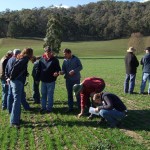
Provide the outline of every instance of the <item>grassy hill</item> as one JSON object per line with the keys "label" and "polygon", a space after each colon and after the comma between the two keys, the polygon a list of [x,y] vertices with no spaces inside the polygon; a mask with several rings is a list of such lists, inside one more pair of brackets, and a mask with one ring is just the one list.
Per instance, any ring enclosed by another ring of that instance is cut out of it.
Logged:
{"label": "grassy hill", "polygon": [[[80,57],[92,57],[117,56],[124,56],[128,47],[128,39],[116,39],[118,40],[102,41],[97,41],[79,42],[62,42],[61,49],[62,50],[65,48],[70,48],[73,52],[76,55]],[[4,55],[7,51],[8,50],[17,48],[22,49],[26,47],[30,47],[34,49],[35,56],[36,55],[41,55],[43,52],[43,40],[41,39],[14,39],[7,38],[3,39],[0,39],[0,56]],[[61,50],[59,55],[62,56],[62,52]]]}

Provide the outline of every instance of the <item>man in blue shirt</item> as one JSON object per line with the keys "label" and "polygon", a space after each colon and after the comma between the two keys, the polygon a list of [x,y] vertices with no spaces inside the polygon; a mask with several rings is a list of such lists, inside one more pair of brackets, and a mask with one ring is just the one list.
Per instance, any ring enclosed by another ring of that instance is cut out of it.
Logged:
{"label": "man in blue shirt", "polygon": [[140,88],[140,94],[143,94],[144,92],[144,91],[146,84],[147,78],[149,80],[148,93],[149,95],[150,93],[150,47],[147,47],[145,50],[146,54],[145,55],[142,59],[142,62],[141,62],[143,65],[143,71],[142,82]]}
{"label": "man in blue shirt", "polygon": [[[83,68],[81,62],[78,57],[77,57],[73,55],[72,54],[71,50],[67,48],[66,49],[65,48],[63,52],[64,54],[64,58],[65,58],[63,63],[62,66],[62,71],[60,73],[62,76],[64,73],[64,77],[66,80],[66,86],[68,97],[68,102],[69,110],[68,108],[67,112],[72,112],[73,110],[73,85],[76,84],[80,84],[80,79],[81,77],[80,72]],[[79,93],[76,97],[77,101],[77,105],[80,110],[80,97]]]}

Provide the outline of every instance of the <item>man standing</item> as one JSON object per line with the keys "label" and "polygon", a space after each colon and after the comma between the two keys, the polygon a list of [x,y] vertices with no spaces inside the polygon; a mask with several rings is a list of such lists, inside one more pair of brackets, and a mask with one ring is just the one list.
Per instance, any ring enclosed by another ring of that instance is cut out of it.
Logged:
{"label": "man standing", "polygon": [[[48,112],[46,113],[50,113],[52,111],[53,105],[53,98],[55,86],[55,82],[59,74],[60,69],[59,60],[55,57],[54,57],[52,49],[48,46],[44,48],[45,52],[44,54],[39,61],[39,64],[37,69],[37,73],[35,77],[35,78],[37,82],[41,81],[41,93],[42,97],[41,100],[42,108],[40,112],[43,113]],[[47,102],[48,99],[48,104]]]}
{"label": "man standing", "polygon": [[145,55],[142,59],[141,65],[142,64],[143,65],[143,69],[142,82],[140,88],[140,94],[143,94],[145,89],[147,78],[149,80],[148,93],[149,95],[150,93],[150,47],[147,47],[145,50],[146,54]]}
{"label": "man standing", "polygon": [[[65,50],[64,48],[63,54],[64,52],[64,57],[65,57],[64,61],[62,65],[62,71],[59,73],[62,75],[64,74],[65,76],[64,77],[66,80],[66,86],[68,97],[68,104],[69,108],[67,112],[72,112],[73,108],[73,85],[76,84],[80,84],[80,79],[81,77],[80,72],[82,69],[83,68],[81,62],[78,57],[77,57],[73,55],[72,54],[71,50],[66,48]],[[78,108],[80,109],[80,95],[78,95],[80,94],[76,95],[77,103]]]}
{"label": "man standing", "polygon": [[74,89],[75,95],[76,95],[80,93],[81,103],[81,111],[78,115],[78,119],[79,118],[84,114],[84,112],[86,105],[88,109],[89,108],[91,104],[90,101],[90,97],[93,98],[93,95],[96,93],[98,93],[104,90],[105,86],[105,83],[103,79],[95,77],[88,77],[90,78],[86,78],[82,81],[83,82],[79,84],[75,84],[73,87],[73,91]]}
{"label": "man standing", "polygon": [[136,72],[137,68],[139,65],[139,63],[136,56],[134,54],[135,50],[136,51],[133,47],[129,47],[129,50],[128,48],[127,53],[125,57],[125,63],[126,71],[126,75],[124,83],[124,93],[134,94],[133,93],[135,84]]}
{"label": "man standing", "polygon": [[8,109],[7,108],[7,101],[8,91],[8,87],[5,76],[5,70],[8,60],[12,57],[13,53],[10,49],[5,56],[0,60],[0,77],[2,85],[2,110]]}
{"label": "man standing", "polygon": [[39,59],[42,57],[34,57],[36,56],[32,57],[31,61],[33,64],[32,74],[33,80],[32,89],[33,87],[33,99],[35,104],[40,104],[40,98],[39,85],[40,83],[35,81],[36,72],[39,64]]}

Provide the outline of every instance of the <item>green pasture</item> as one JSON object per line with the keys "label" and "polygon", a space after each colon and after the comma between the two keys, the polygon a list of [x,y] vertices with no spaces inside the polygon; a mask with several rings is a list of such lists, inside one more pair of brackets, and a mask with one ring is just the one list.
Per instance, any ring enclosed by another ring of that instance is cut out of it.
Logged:
{"label": "green pasture", "polygon": [[[56,85],[54,97],[54,108],[52,113],[48,114],[39,114],[40,105],[32,103],[34,102],[27,100],[34,109],[32,112],[26,111],[23,108],[21,116],[22,121],[21,128],[18,130],[10,127],[9,120],[9,114],[5,111],[0,110],[0,150],[149,150],[150,148],[150,96],[146,95],[138,95],[141,82],[142,70],[141,66],[138,67],[136,81],[135,91],[137,94],[130,95],[123,92],[123,84],[125,76],[125,70],[123,57],[127,48],[124,40],[113,40],[115,41],[103,42],[76,42],[68,43],[66,42],[62,43],[62,49],[66,47],[70,48],[75,54],[79,56],[83,65],[83,69],[81,72],[81,80],[87,77],[95,76],[103,78],[106,82],[106,86],[105,90],[117,94],[121,98],[128,108],[128,116],[123,121],[121,128],[111,129],[106,126],[108,125],[97,125],[98,117],[96,117],[92,120],[88,120],[86,115],[78,120],[76,116],[79,112],[75,106],[74,112],[70,114],[66,114],[65,111],[67,108],[67,95],[63,76],[59,76],[56,82]],[[14,46],[8,43],[8,47],[6,41],[13,39],[1,39],[0,53],[1,57],[8,48],[24,48],[23,41],[21,46],[21,40],[19,47],[19,42]],[[32,40],[32,42],[29,40],[26,44],[31,42],[34,45],[26,45],[35,48],[35,55],[41,55],[43,51],[41,51],[42,47],[42,41]],[[32,79],[31,75],[26,80],[30,82],[25,88],[28,99],[32,96]],[[33,66],[31,62],[29,65],[28,70],[30,74]],[[122,45],[118,46],[116,44],[122,42]],[[61,65],[64,59],[60,59],[60,63]],[[106,51],[110,54],[107,57]],[[112,44],[112,48],[108,46]],[[115,53],[112,52],[111,49],[115,51]],[[138,59],[142,58],[138,55]],[[90,53],[92,49],[94,52]],[[114,45],[113,42],[117,42]]]}
{"label": "green pasture", "polygon": [[[114,56],[112,57],[120,56],[124,56],[125,53],[128,48],[128,39],[121,39],[117,40],[103,41],[99,41],[77,42],[62,42],[60,54],[58,55],[62,56],[62,50],[65,48],[70,48],[73,52],[76,55],[80,57],[103,57]],[[3,55],[9,50],[17,48],[22,49],[26,47],[32,47],[34,50],[35,55],[42,55],[43,51],[43,45],[44,41],[41,39],[14,39],[6,38],[4,39],[0,39],[0,56]]]}

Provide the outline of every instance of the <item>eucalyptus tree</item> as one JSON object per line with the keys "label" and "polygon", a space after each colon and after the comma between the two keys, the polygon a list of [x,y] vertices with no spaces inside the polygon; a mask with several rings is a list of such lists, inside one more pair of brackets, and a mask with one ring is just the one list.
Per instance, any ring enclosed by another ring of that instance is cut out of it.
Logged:
{"label": "eucalyptus tree", "polygon": [[49,17],[49,19],[47,25],[46,36],[44,42],[45,40],[44,46],[43,44],[44,48],[46,46],[48,46],[52,48],[54,52],[58,54],[60,50],[62,39],[62,27],[61,22],[62,20],[59,14],[51,14]]}

